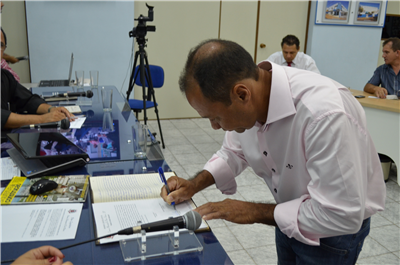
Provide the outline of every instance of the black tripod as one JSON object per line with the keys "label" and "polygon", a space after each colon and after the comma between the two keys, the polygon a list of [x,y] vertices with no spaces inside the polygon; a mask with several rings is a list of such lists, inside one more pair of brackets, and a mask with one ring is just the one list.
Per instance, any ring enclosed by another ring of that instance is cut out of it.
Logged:
{"label": "black tripod", "polygon": [[[146,105],[147,101],[153,99],[155,111],[156,115],[162,143],[163,150],[165,147],[158,111],[154,90],[151,75],[150,69],[146,52],[144,48],[146,40],[144,38],[136,38],[139,46],[139,50],[135,52],[135,56],[134,63],[130,79],[129,87],[127,93],[127,100],[128,100],[134,86],[138,73],[140,73],[140,81],[142,85],[143,103],[144,120],[144,124],[147,125],[147,120]],[[140,59],[139,71],[137,71],[135,76],[135,72],[138,56]],[[146,95],[146,90],[145,81],[147,81],[148,86],[148,90]]]}

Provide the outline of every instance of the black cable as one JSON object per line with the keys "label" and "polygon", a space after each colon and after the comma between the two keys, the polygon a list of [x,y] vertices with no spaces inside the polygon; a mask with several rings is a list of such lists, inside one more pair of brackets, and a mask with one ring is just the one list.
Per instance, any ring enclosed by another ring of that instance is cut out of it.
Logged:
{"label": "black cable", "polygon": [[72,247],[83,244],[94,241],[104,238],[116,235],[120,232],[118,232],[104,236],[93,239],[92,239],[85,241],[74,244],[60,248],[58,249],[61,250],[66,249]]}
{"label": "black cable", "polygon": [[[60,248],[58,249],[61,250],[66,249],[72,247],[83,244],[94,241],[108,237],[113,236],[118,234],[120,232],[118,232],[104,236],[93,239],[92,239],[85,241],[74,244]],[[1,264],[6,263],[10,263],[15,261],[17,259],[14,259],[10,260],[3,260],[2,259]]]}

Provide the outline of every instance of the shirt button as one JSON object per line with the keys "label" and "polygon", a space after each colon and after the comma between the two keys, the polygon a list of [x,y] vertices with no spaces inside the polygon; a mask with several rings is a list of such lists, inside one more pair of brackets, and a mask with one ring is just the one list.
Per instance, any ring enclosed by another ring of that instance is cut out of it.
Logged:
{"label": "shirt button", "polygon": [[275,174],[275,169],[272,168],[272,170]]}
{"label": "shirt button", "polygon": [[262,153],[266,156],[267,156],[267,152],[265,151]]}
{"label": "shirt button", "polygon": [[274,189],[275,193],[277,193],[277,189],[275,187]]}

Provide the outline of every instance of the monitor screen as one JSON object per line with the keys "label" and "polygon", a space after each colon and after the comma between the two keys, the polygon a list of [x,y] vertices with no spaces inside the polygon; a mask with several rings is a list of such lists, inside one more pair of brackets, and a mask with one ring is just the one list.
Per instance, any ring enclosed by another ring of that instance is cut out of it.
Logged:
{"label": "monitor screen", "polygon": [[384,28],[383,26],[381,38],[384,39],[386,39],[394,37],[400,37],[400,15],[390,14],[386,14]]}
{"label": "monitor screen", "polygon": [[91,162],[102,161],[106,160],[111,161],[115,160],[116,161],[120,159],[120,149],[119,138],[118,121],[113,119],[113,124],[114,130],[106,130],[102,125],[102,123],[93,121],[85,122],[84,126],[79,129],[72,129],[68,132],[62,134],[67,138],[76,145],[83,150],[89,155]]}
{"label": "monitor screen", "polygon": [[11,133],[7,135],[10,140],[13,144],[15,148],[19,150],[23,156],[29,159],[38,158],[57,156],[74,156],[78,154],[85,154],[84,150],[80,148],[61,134],[57,132],[34,132],[30,133]]}

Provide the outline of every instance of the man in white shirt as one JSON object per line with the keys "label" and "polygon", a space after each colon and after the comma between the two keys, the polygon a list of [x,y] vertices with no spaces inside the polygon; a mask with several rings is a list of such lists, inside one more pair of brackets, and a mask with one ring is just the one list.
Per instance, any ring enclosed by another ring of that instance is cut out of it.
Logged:
{"label": "man in white shirt", "polygon": [[311,71],[320,74],[315,62],[310,56],[303,53],[304,52],[299,52],[300,44],[299,40],[296,36],[292,35],[288,35],[284,37],[281,43],[282,51],[277,52],[269,56],[267,60],[283,66],[288,66]]}
{"label": "man in white shirt", "polygon": [[213,184],[225,194],[235,194],[237,186],[235,178],[249,166],[267,183],[277,204],[260,203],[265,199],[261,196],[258,203],[227,199],[221,202],[207,203],[196,209],[205,220],[222,219],[241,224],[260,223],[275,226],[278,264],[355,264],[365,238],[369,234],[370,216],[384,209],[385,187],[382,171],[377,152],[367,131],[365,114],[361,106],[346,87],[324,76],[307,71],[281,66],[265,61],[257,66],[250,55],[240,46],[232,41],[207,40],[191,50],[179,82],[181,91],[185,94],[192,107],[204,118],[209,118],[213,129],[223,129],[226,133],[222,147],[207,163],[202,171],[190,180],[174,177],[168,179],[169,195],[164,186],[160,192],[165,201],[179,203],[190,198],[196,193]]}

